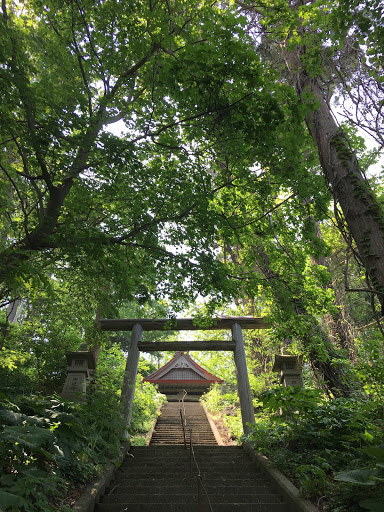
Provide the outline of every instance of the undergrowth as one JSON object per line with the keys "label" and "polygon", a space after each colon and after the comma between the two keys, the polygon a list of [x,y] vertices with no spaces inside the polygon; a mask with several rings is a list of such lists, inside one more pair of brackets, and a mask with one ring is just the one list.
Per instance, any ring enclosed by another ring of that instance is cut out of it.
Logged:
{"label": "undergrowth", "polygon": [[382,402],[358,398],[326,398],[317,389],[287,388],[279,387],[263,393],[260,397],[263,407],[247,440],[259,451],[263,452],[279,469],[299,487],[302,495],[312,500],[321,510],[336,512],[351,512],[367,510],[374,512],[384,509],[384,470],[383,427],[384,425]]}
{"label": "undergrowth", "polygon": [[324,396],[318,389],[279,386],[259,394],[254,400],[256,425],[251,425],[251,434],[245,438],[242,434],[240,409],[236,392],[221,394],[220,389],[215,387],[203,397],[210,412],[220,416],[224,422],[231,430],[232,437],[239,442],[247,441],[256,449],[268,457],[270,461],[300,489],[302,496],[312,501],[323,512],[384,512],[384,408],[382,399],[378,396],[374,398],[363,396],[344,398],[331,398]]}
{"label": "undergrowth", "polygon": [[[66,512],[71,511],[67,497],[71,490],[84,486],[104,471],[105,465],[111,461],[119,459],[123,430],[123,421],[120,410],[120,382],[114,383],[108,373],[100,370],[89,394],[77,402],[65,400],[57,394],[46,396],[35,394],[16,394],[0,392],[0,512],[50,512],[55,511]],[[162,398],[151,384],[141,385],[142,376],[139,372],[129,433],[134,439],[144,434],[151,426]],[[138,368],[144,370],[142,363]]]}
{"label": "undergrowth", "polygon": [[0,446],[0,471],[0,502],[2,511],[49,512],[55,510],[67,511],[62,499],[70,486],[84,484],[103,470],[104,466],[113,458],[119,455],[121,425],[118,404],[110,401],[105,393],[95,393],[82,403],[69,402],[56,395],[49,397],[34,395],[13,397],[0,393],[0,415],[2,426]]}

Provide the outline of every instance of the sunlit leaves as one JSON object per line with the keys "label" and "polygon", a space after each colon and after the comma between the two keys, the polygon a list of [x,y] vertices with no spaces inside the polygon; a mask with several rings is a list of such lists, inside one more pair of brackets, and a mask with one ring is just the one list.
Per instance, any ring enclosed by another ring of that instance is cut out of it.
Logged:
{"label": "sunlit leaves", "polygon": [[[217,154],[215,147],[230,135],[221,128],[227,122],[234,104],[244,104],[262,82],[262,70],[241,28],[244,23],[237,14],[204,3],[180,2],[170,10],[165,4],[105,2],[59,3],[54,0],[46,3],[31,2],[22,13],[12,13],[1,26],[5,40],[0,91],[8,121],[2,127],[1,138],[9,156],[2,159],[4,181],[10,189],[4,199],[10,211],[3,221],[6,238],[3,278],[14,293],[27,294],[29,281],[36,290],[49,284],[43,272],[56,274],[55,264],[69,274],[77,272],[98,281],[97,286],[128,292],[143,284],[154,292],[161,282],[162,294],[172,290],[181,295],[188,275],[201,293],[220,288],[223,274],[212,250],[215,226],[208,213],[212,190],[210,164]],[[117,136],[102,130],[103,126],[113,126],[118,119],[126,124],[126,130]],[[188,246],[187,257],[174,257],[174,247]],[[272,120],[264,114],[258,123],[264,126]]]}

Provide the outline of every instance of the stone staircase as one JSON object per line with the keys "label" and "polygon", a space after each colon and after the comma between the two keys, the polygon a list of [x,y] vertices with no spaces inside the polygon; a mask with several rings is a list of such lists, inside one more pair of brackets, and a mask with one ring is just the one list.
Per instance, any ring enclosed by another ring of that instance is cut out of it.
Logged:
{"label": "stone staircase", "polygon": [[[268,480],[260,473],[243,448],[236,446],[218,446],[210,428],[210,436],[203,416],[199,413],[202,411],[209,426],[203,408],[197,403],[186,403],[187,417],[191,425],[194,444],[192,458],[189,446],[184,448],[180,416],[180,404],[167,404],[157,425],[150,446],[132,447],[117,473],[101,502],[95,506],[94,512],[289,512],[289,507],[281,499],[271,486]],[[201,424],[202,432],[197,431]],[[192,411],[196,411],[196,417],[193,416]]]}
{"label": "stone staircase", "polygon": [[190,480],[190,464],[189,449],[185,450],[183,446],[147,446],[145,447],[134,447],[123,463],[102,502],[96,505],[95,512],[262,512],[288,512],[288,507],[274,491],[241,447],[225,446],[200,446],[194,448],[195,457],[201,473],[201,505],[198,504],[198,473],[194,463]]}
{"label": "stone staircase", "polygon": [[[177,445],[184,444],[184,440],[180,414],[181,404],[177,402],[171,402],[165,404],[161,410],[161,414],[158,419],[150,443],[152,445]],[[198,402],[186,402],[184,405],[188,423],[188,427],[192,427],[192,439],[193,445],[217,445],[217,443],[202,405]],[[188,444],[189,442],[189,431],[187,431]]]}

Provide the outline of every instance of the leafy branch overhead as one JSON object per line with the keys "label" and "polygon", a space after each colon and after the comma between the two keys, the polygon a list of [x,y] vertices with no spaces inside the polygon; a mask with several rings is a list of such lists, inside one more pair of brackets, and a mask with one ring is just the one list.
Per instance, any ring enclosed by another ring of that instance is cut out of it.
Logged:
{"label": "leafy branch overhead", "polygon": [[[311,4],[284,3],[277,7],[265,1],[223,8],[203,3],[121,5],[112,1],[99,4],[75,1],[62,6],[60,2],[29,3],[22,7],[3,3],[0,89],[3,124],[0,131],[2,200],[0,266],[2,303],[30,294],[31,289],[52,287],[51,279],[59,270],[88,277],[98,289],[121,298],[143,287],[152,295],[170,294],[176,298],[212,294],[221,298],[243,293],[255,294],[257,286],[274,287],[285,303],[297,306],[301,289],[310,289],[309,274],[323,287],[327,276],[309,269],[308,258],[324,258],[328,249],[316,232],[316,224],[329,217],[329,203],[332,195],[336,205],[336,219],[355,255],[362,261],[370,282],[366,288],[382,300],[381,209],[351,147],[351,129],[342,132],[332,118],[324,83],[332,79],[339,88],[336,55],[343,55],[346,30],[337,27],[337,16],[345,7],[333,7],[323,2],[320,10]],[[367,28],[356,13],[345,21],[365,42]],[[220,242],[228,253],[241,250],[240,258],[218,258],[215,249]],[[330,295],[318,291],[317,310],[330,303]],[[267,269],[268,277],[261,278],[254,265]],[[288,266],[301,261],[288,278]],[[330,37],[329,49],[321,43],[325,36]],[[285,282],[285,293],[276,284]]]}
{"label": "leafy branch overhead", "polygon": [[[200,252],[204,253],[211,272],[217,266],[212,251],[213,224],[208,215],[209,201],[214,191],[210,170],[215,161],[217,148],[230,136],[221,129],[236,109],[259,108],[267,92],[255,93],[255,87],[262,85],[262,69],[255,55],[242,40],[244,34],[235,16],[204,3],[183,2],[172,8],[164,4],[123,5],[112,1],[97,5],[92,2],[49,2],[42,4],[32,2],[22,8],[4,4],[0,30],[3,43],[1,58],[1,136],[2,230],[6,234],[0,252],[2,292],[4,298],[43,265],[51,265],[60,260],[78,268],[81,254],[91,254],[105,266],[113,265],[116,258],[124,260],[128,268],[134,268],[141,252],[147,253],[152,265],[164,255],[168,272],[175,259],[165,247],[183,244],[190,248],[183,265],[193,272],[190,262]],[[259,114],[259,126],[265,128],[271,114],[266,108]]]}

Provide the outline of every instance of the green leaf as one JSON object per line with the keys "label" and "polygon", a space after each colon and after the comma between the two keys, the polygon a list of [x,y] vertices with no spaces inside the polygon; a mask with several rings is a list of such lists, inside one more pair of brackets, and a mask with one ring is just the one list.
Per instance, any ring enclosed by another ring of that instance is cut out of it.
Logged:
{"label": "green leaf", "polygon": [[28,506],[28,503],[21,497],[11,493],[4,491],[0,489],[0,504],[6,508],[9,507],[17,507]]}
{"label": "green leaf", "polygon": [[338,473],[334,476],[335,480],[340,481],[346,482],[358,485],[369,486],[374,486],[375,484],[371,477],[377,476],[378,470],[371,468],[367,469],[360,469],[345,471]]}
{"label": "green leaf", "polygon": [[364,500],[359,502],[359,505],[363,508],[368,510],[372,512],[383,512],[384,508],[384,495],[383,495],[379,498],[375,498]]}
{"label": "green leaf", "polygon": [[384,448],[383,444],[378,446],[369,446],[364,448],[364,452],[381,462],[384,462]]}
{"label": "green leaf", "polygon": [[53,439],[53,434],[50,430],[41,428],[37,426],[5,426],[3,433],[4,439],[33,449],[41,448],[44,445],[49,442]]}
{"label": "green leaf", "polygon": [[16,425],[20,425],[23,421],[25,417],[23,414],[14,412],[10,410],[2,409],[0,409],[0,419],[2,419],[4,424]]}

